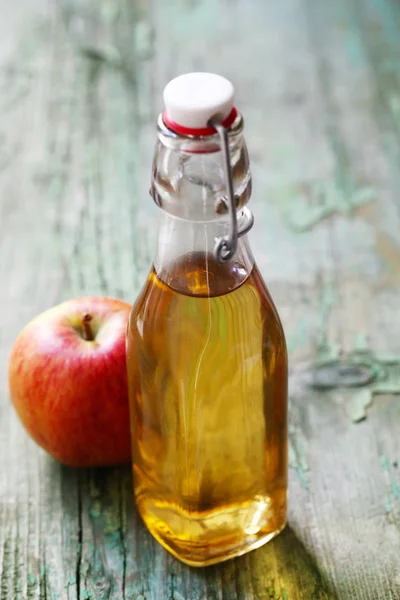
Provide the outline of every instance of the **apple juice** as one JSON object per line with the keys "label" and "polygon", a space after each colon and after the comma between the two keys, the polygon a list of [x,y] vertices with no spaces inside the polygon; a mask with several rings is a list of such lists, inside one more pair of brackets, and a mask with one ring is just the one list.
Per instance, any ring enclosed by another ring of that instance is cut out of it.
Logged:
{"label": "apple juice", "polygon": [[[135,452],[134,473],[137,507],[151,533],[176,556],[184,556],[189,563],[211,564],[220,558],[239,554],[259,545],[282,529],[286,520],[287,454],[286,436],[287,388],[287,358],[283,332],[274,306],[256,266],[248,276],[242,264],[220,265],[211,256],[199,255],[181,261],[168,270],[167,277],[152,271],[131,315],[128,330],[128,370],[133,408],[136,419],[134,438]],[[138,389],[136,379],[139,374],[141,384]]]}

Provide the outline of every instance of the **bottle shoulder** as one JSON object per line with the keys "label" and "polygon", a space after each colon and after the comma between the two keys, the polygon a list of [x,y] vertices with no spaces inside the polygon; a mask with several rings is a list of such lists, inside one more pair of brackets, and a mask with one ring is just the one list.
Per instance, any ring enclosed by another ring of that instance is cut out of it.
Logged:
{"label": "bottle shoulder", "polygon": [[274,301],[267,284],[265,280],[259,270],[256,264],[254,264],[250,277],[252,285],[256,288],[261,299],[264,304],[270,307],[271,314],[279,325],[283,333],[283,328],[278,311]]}
{"label": "bottle shoulder", "polygon": [[133,306],[130,319],[130,327],[137,329],[159,327],[165,319],[171,325],[173,321],[193,319],[208,315],[207,320],[211,319],[214,327],[218,327],[218,322],[227,324],[239,320],[247,323],[249,328],[258,327],[264,329],[264,337],[272,340],[286,351],[286,345],[283,328],[277,309],[267,286],[256,264],[247,274],[240,265],[220,266],[213,264],[211,269],[200,268],[189,261],[183,269],[181,264],[179,269],[171,267],[165,272],[160,274],[153,267]]}
{"label": "bottle shoulder", "polygon": [[271,329],[271,335],[273,330],[276,339],[285,351],[283,352],[287,355],[286,341],[283,327],[277,308],[267,285],[256,264],[254,264],[252,271],[249,277],[251,285],[257,290],[257,294],[260,300],[261,311],[263,315],[264,324]]}

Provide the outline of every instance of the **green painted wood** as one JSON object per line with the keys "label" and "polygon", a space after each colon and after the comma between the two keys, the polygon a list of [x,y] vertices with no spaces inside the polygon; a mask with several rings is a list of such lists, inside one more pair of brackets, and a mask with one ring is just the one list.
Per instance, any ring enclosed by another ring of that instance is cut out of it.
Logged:
{"label": "green painted wood", "polygon": [[[400,190],[400,4],[395,0],[269,0],[175,0],[151,3],[145,0],[19,0],[0,0],[0,310],[0,599],[221,600],[396,600],[400,598],[400,397],[400,325],[398,303],[400,288],[399,204]],[[254,177],[253,207],[258,221],[252,235],[254,252],[279,308],[286,330],[291,361],[290,460],[290,524],[283,534],[263,548],[225,564],[201,570],[186,567],[167,554],[149,535],[134,510],[130,467],[79,471],[59,466],[29,441],[9,404],[6,376],[7,357],[18,331],[35,314],[64,299],[82,294],[110,294],[132,301],[147,273],[156,236],[156,212],[148,196],[150,164],[163,85],[174,75],[193,69],[215,70],[232,78],[237,88],[237,103],[244,112]],[[369,369],[376,379],[359,388],[341,387],[335,367],[341,357],[353,378],[358,368]],[[328,375],[334,387],[324,389]]]}

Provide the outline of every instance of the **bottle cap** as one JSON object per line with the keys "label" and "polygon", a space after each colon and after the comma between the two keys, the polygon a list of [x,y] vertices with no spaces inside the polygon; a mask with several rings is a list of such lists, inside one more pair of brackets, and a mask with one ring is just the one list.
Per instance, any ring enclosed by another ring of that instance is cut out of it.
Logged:
{"label": "bottle cap", "polygon": [[167,126],[180,133],[194,133],[201,129],[203,134],[216,132],[209,125],[210,118],[215,118],[226,126],[230,125],[236,116],[236,111],[233,107],[234,88],[231,82],[222,76],[211,73],[195,72],[179,76],[169,82],[164,90],[164,99],[165,105],[164,120]]}

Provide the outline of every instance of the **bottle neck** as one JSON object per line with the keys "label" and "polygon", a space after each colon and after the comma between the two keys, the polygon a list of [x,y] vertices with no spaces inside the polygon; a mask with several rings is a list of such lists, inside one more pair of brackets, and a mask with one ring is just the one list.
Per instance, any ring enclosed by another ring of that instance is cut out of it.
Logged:
{"label": "bottle neck", "polygon": [[[186,220],[197,221],[227,220],[226,184],[223,155],[219,134],[199,137],[182,136],[168,129],[160,116],[158,122],[158,139],[154,153],[151,193],[156,204],[164,211]],[[247,149],[243,135],[243,120],[239,112],[228,132],[228,138],[233,187],[237,211],[248,203],[251,193],[251,176]]]}
{"label": "bottle neck", "polygon": [[[223,156],[218,135],[195,137],[179,135],[167,128],[160,117],[158,123],[158,139],[154,157],[151,193],[156,203],[162,210],[162,220],[158,241],[157,253],[154,264],[158,276],[171,287],[180,287],[178,291],[198,295],[219,295],[231,291],[245,280],[251,271],[254,261],[245,236],[240,237],[236,252],[223,266],[214,259],[217,240],[228,236],[230,224],[227,200]],[[239,114],[228,131],[228,138],[233,187],[237,213],[239,223],[245,219],[246,205],[251,195],[251,179],[247,149],[242,133],[243,117]]]}
{"label": "bottle neck", "polygon": [[154,266],[157,275],[163,282],[180,293],[204,297],[221,295],[231,292],[242,284],[250,274],[254,265],[254,259],[248,242],[247,235],[239,239],[237,250],[233,258],[226,263],[220,264],[214,257],[215,240],[225,231],[225,225],[220,221],[205,222],[187,221],[163,212],[159,234]]}

